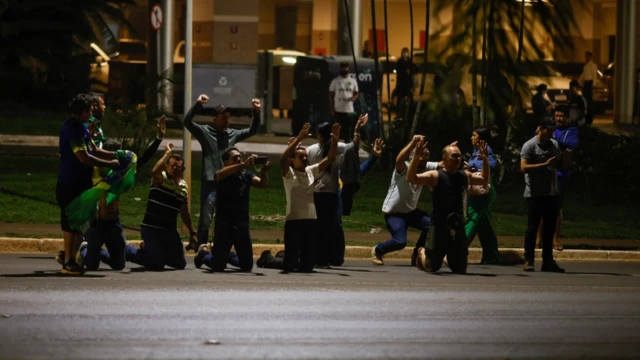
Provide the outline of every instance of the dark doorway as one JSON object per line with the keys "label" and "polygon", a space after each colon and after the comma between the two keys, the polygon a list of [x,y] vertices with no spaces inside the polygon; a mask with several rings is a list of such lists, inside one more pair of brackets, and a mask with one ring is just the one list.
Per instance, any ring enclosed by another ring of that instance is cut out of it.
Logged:
{"label": "dark doorway", "polygon": [[296,37],[297,13],[297,7],[295,6],[276,7],[275,26],[275,46],[284,48],[285,49],[295,49]]}
{"label": "dark doorway", "polygon": [[610,63],[614,61],[615,53],[615,48],[616,36],[614,35],[610,35],[609,38],[608,60],[608,63]]}

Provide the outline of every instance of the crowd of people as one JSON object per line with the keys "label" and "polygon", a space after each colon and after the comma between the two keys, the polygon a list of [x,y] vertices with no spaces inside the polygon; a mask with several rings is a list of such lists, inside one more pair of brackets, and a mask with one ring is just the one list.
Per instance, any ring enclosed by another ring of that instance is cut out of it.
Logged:
{"label": "crowd of people", "polygon": [[[222,105],[214,106],[212,124],[196,124],[193,119],[209,101],[208,95],[200,95],[181,123],[200,143],[203,151],[200,197],[200,219],[195,231],[188,206],[189,190],[183,178],[184,161],[169,142],[153,167],[146,209],[141,226],[142,244],[138,247],[127,244],[119,218],[119,198],[104,194],[97,203],[97,213],[87,230],[69,221],[68,205],[81,194],[95,186],[109,171],[121,168],[122,143],[105,138],[100,120],[106,111],[102,94],[78,94],[71,103],[70,115],[60,131],[60,166],[56,194],[61,211],[61,227],[64,234],[64,247],[56,258],[65,274],[77,275],[98,268],[101,261],[116,271],[131,262],[151,270],[184,269],[187,264],[185,250],[195,250],[194,264],[198,268],[205,266],[216,272],[223,271],[230,265],[242,271],[251,271],[254,265],[249,214],[250,188],[268,188],[271,163],[265,158],[253,154],[245,158],[235,145],[255,134],[260,123],[260,101],[253,99],[253,124],[246,130],[229,129],[229,110]],[[471,142],[475,150],[465,163],[456,141],[441,150],[441,161],[428,161],[430,154],[424,136],[417,135],[398,153],[387,194],[380,208],[392,238],[371,248],[373,265],[384,265],[385,254],[406,248],[408,227],[418,229],[420,233],[410,263],[423,271],[438,272],[445,263],[454,273],[466,274],[469,245],[477,235],[482,247],[482,264],[501,264],[496,233],[492,230],[490,208],[497,196],[491,177],[497,163],[490,146],[491,131],[481,127],[472,131]],[[367,120],[366,114],[355,117],[352,108],[342,116],[336,116],[335,121],[319,124],[315,135],[316,143],[305,148],[300,143],[311,136],[311,124],[305,124],[299,134],[291,139],[280,160],[286,203],[284,230],[284,250],[274,255],[265,250],[255,262],[258,267],[304,272],[344,265],[345,243],[341,217],[351,213],[362,178],[382,155],[384,144],[379,138],[372,142],[371,156],[361,165],[359,156],[361,130]],[[553,259],[553,249],[561,250],[558,240],[562,217],[562,200],[570,174],[571,154],[577,145],[577,132],[569,124],[568,108],[555,107],[554,118],[542,118],[535,135],[522,146],[521,168],[525,178],[525,196],[528,204],[528,220],[525,238],[525,271],[533,271],[535,247],[542,245],[542,271],[564,272]],[[158,119],[156,138],[134,165],[139,169],[155,155],[166,132],[166,116]],[[357,100],[357,89],[344,89],[346,82],[338,82],[331,90],[335,112],[340,111],[337,99]],[[429,211],[417,208],[423,186],[431,191],[433,208]],[[191,235],[186,249],[178,229],[178,214]],[[208,242],[212,223],[214,227],[212,245]]]}

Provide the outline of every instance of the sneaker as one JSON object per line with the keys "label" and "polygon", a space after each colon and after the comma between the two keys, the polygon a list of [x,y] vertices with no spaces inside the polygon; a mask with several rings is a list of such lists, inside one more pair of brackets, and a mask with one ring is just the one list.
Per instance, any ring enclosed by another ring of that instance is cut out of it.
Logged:
{"label": "sneaker", "polygon": [[416,261],[416,265],[418,269],[422,271],[426,271],[426,261],[427,263],[426,248],[422,247],[418,249],[418,252]]}
{"label": "sneaker", "polygon": [[542,272],[544,272],[565,273],[565,269],[559,267],[559,266],[556,261],[551,261],[549,262],[543,262],[541,269]]}
{"label": "sneaker", "polygon": [[[256,263],[257,267],[262,268],[264,268],[267,261],[268,260],[269,260],[271,256],[271,252],[270,250],[266,250],[262,252],[260,256],[257,260]],[[282,251],[283,253],[283,257],[284,255],[284,251]]]}
{"label": "sneaker", "polygon": [[447,256],[446,255],[443,259],[443,266],[449,267]]}
{"label": "sneaker", "polygon": [[194,258],[194,263],[196,267],[196,268],[200,269],[201,268],[203,263],[203,259],[206,254],[207,251],[208,253],[208,248],[207,244],[201,244],[198,248],[196,254]]}
{"label": "sneaker", "polygon": [[83,241],[80,246],[79,249],[76,254],[75,261],[79,266],[84,267],[84,259],[81,254],[81,251],[88,246],[88,243],[85,241]]}
{"label": "sneaker", "polygon": [[533,272],[535,271],[534,262],[533,260],[525,260],[524,266],[523,267],[523,271],[528,272]]}
{"label": "sneaker", "polygon": [[382,256],[378,255],[376,251],[376,247],[373,247],[371,252],[372,256],[372,261],[373,265],[384,265],[384,261]]}
{"label": "sneaker", "polygon": [[283,250],[281,250],[276,253],[275,258],[284,258],[285,254],[285,251]]}
{"label": "sneaker", "polygon": [[417,247],[413,249],[413,251],[411,259],[411,265],[412,267],[417,266],[418,249]]}
{"label": "sneaker", "polygon": [[80,275],[84,274],[85,270],[84,268],[79,265],[74,261],[68,261],[63,267],[61,271],[61,274],[68,275]]}
{"label": "sneaker", "polygon": [[55,259],[60,265],[64,266],[65,257],[65,253],[64,250],[60,250],[58,254],[56,255]]}

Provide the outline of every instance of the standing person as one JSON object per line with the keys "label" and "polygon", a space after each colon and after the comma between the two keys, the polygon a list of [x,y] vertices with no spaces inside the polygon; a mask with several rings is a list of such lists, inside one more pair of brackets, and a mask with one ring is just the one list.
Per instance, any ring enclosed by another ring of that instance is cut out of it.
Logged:
{"label": "standing person", "polygon": [[60,166],[56,188],[56,199],[61,210],[61,228],[64,234],[64,253],[58,254],[63,261],[62,274],[71,275],[78,275],[84,273],[84,268],[75,262],[77,251],[83,240],[83,233],[77,229],[72,229],[66,214],[65,209],[74,199],[93,186],[92,178],[94,166],[116,168],[120,165],[114,153],[98,149],[93,142],[86,126],[92,111],[92,97],[82,93],[73,99],[70,105],[70,115],[62,126],[59,137]]}
{"label": "standing person", "polygon": [[198,226],[197,241],[191,241],[186,250],[192,249],[196,251],[199,245],[208,243],[209,230],[215,209],[216,197],[216,185],[214,179],[216,172],[224,167],[222,154],[237,143],[246,139],[256,134],[260,124],[260,113],[261,105],[258,99],[252,99],[253,115],[253,121],[250,128],[241,130],[229,129],[230,109],[222,105],[214,107],[213,121],[212,125],[201,125],[192,121],[195,116],[210,99],[207,95],[201,94],[182,121],[185,128],[200,142],[202,149],[202,167],[200,201],[200,213]]}
{"label": "standing person", "polygon": [[582,94],[586,100],[587,103],[586,108],[587,106],[586,124],[591,125],[593,118],[593,87],[595,83],[598,79],[598,69],[596,64],[592,61],[593,55],[591,52],[585,52],[585,64],[583,68],[583,71],[579,78],[579,82],[582,87]]}
{"label": "standing person", "polygon": [[[498,241],[491,224],[490,208],[496,197],[496,190],[489,180],[488,188],[478,194],[474,194],[470,190],[467,199],[466,219],[465,232],[470,245],[477,234],[482,248],[482,253],[481,264],[495,265],[500,263],[500,257],[498,249]],[[480,148],[481,144],[486,144],[486,155],[490,169],[489,175],[496,170],[497,164],[495,157],[488,143],[491,139],[491,133],[489,129],[480,126],[473,131],[471,139],[471,143],[475,149],[468,163],[468,171],[474,174],[483,169],[484,159]]]}
{"label": "standing person", "polygon": [[580,85],[577,80],[573,80],[570,82],[569,97],[568,102],[569,110],[569,114],[570,122],[577,125],[581,126],[587,124],[588,102],[582,94],[580,90]]}
{"label": "standing person", "polygon": [[527,228],[525,236],[525,262],[523,270],[527,272],[535,271],[534,264],[536,235],[541,221],[543,222],[542,237],[542,271],[564,273],[564,269],[560,268],[553,258],[553,238],[556,228],[556,222],[558,214],[558,198],[557,169],[560,165],[565,170],[571,158],[571,149],[560,150],[558,142],[552,138],[555,130],[555,123],[549,119],[542,119],[536,131],[536,136],[525,143],[521,150],[521,169],[525,177],[525,188],[524,195],[528,205],[528,215]]}
{"label": "standing person", "polygon": [[395,97],[397,97],[398,114],[404,114],[404,110],[408,107],[413,98],[413,89],[414,87],[413,76],[416,71],[416,67],[413,63],[410,57],[409,49],[405,46],[402,50],[400,59],[396,63],[396,78]]}
{"label": "standing person", "polygon": [[[215,175],[217,189],[216,216],[214,230],[214,245],[210,254],[207,244],[201,244],[194,259],[195,267],[200,269],[203,264],[218,272],[224,271],[227,263],[237,267],[242,271],[251,271],[253,266],[252,242],[249,230],[249,194],[251,186],[259,188],[267,188],[269,179],[268,173],[271,163],[267,162],[262,166],[260,178],[247,169],[253,165],[258,156],[253,154],[243,161],[240,151],[236,148],[230,148],[222,155],[225,167],[217,171]],[[236,253],[230,252],[232,245]]]}
{"label": "standing person", "polygon": [[331,81],[329,89],[329,98],[331,115],[335,122],[339,123],[342,130],[340,136],[346,143],[350,142],[352,138],[354,117],[354,101],[359,98],[359,88],[355,77],[351,79],[350,75],[349,62],[340,62],[340,75]]}
{"label": "standing person", "polygon": [[[98,269],[101,261],[116,271],[124,268],[126,260],[125,253],[126,239],[119,218],[119,197],[108,205],[106,201],[107,196],[106,192],[100,199],[98,207],[97,218],[91,226],[86,235],[86,241],[81,244],[76,261],[79,264],[85,266],[87,270],[94,271]],[[140,169],[155,155],[166,131],[166,116],[163,115],[158,119],[156,139],[152,142],[142,156],[137,159],[136,168]],[[116,151],[121,150],[122,144],[116,140],[108,140],[104,145],[103,149],[110,151]],[[106,244],[106,250],[102,247]]]}
{"label": "standing person", "polygon": [[[395,167],[387,194],[382,208],[387,226],[392,238],[372,248],[372,264],[377,265],[384,265],[384,255],[390,252],[402,250],[406,247],[408,227],[416,228],[422,232],[415,246],[411,262],[415,265],[418,249],[425,245],[429,227],[431,221],[427,213],[416,208],[423,186],[409,183],[407,179],[408,160],[417,144],[424,140],[424,136],[416,135],[409,144],[402,149],[396,158]],[[437,169],[439,163],[427,161],[429,154],[425,147],[424,154],[413,153],[413,158],[422,158],[418,166],[420,171]]]}
{"label": "standing person", "polygon": [[[334,161],[322,172],[318,176],[314,196],[317,218],[317,227],[318,231],[316,257],[316,265],[320,267],[329,267],[332,262],[337,265],[339,258],[335,255],[340,252],[341,244],[339,244],[338,225],[335,220],[337,216],[338,207],[339,171],[341,159]],[[308,163],[312,165],[317,164],[325,159],[333,144],[332,127],[329,123],[322,123],[317,130],[317,143],[307,147]],[[349,148],[358,148],[360,143],[359,131],[365,122],[362,115],[356,124],[353,142],[349,144],[337,143],[337,153],[342,154]]]}
{"label": "standing person", "polygon": [[90,117],[88,126],[94,142],[98,148],[102,148],[107,139],[103,131],[101,123],[103,117],[106,110],[106,107],[103,94],[93,92],[88,94],[93,97],[93,106],[92,117]]}
{"label": "standing person", "polygon": [[364,45],[362,51],[362,57],[367,58],[373,58],[373,50],[371,44],[369,40],[365,40],[364,43]]}
{"label": "standing person", "polygon": [[162,270],[166,266],[183,270],[186,266],[185,250],[179,233],[177,229],[177,217],[179,213],[183,223],[190,232],[192,242],[196,240],[196,233],[193,228],[187,202],[188,196],[188,190],[187,185],[182,176],[184,169],[184,161],[182,156],[172,153],[173,144],[169,143],[165,149],[164,154],[154,167],[152,171],[152,182],[148,197],[147,205],[141,228],[141,234],[144,244],[144,248],[137,248],[132,245],[125,246],[126,259],[151,270]]}
{"label": "standing person", "polygon": [[[560,150],[570,149],[572,153],[576,150],[579,142],[578,132],[578,128],[569,125],[569,111],[566,106],[556,108],[554,115],[556,126],[553,137],[558,143]],[[557,175],[558,191],[558,213],[553,242],[553,250],[563,251],[562,245],[559,241],[563,217],[563,208],[565,193],[568,186],[572,161],[569,158],[566,170],[562,169],[558,169]],[[541,224],[538,231],[536,242],[536,247],[540,247],[542,236],[543,225]]]}
{"label": "standing person", "polygon": [[291,141],[281,158],[281,172],[287,203],[284,231],[284,258],[270,256],[270,252],[263,252],[257,263],[258,267],[282,269],[286,272],[297,270],[301,272],[311,272],[314,268],[317,230],[316,217],[316,208],[313,197],[316,184],[320,173],[326,170],[336,158],[340,128],[339,124],[333,124],[331,135],[332,143],[327,155],[323,160],[313,165],[308,165],[307,149],[298,146],[305,139],[309,136],[310,126],[307,122],[303,127],[299,135]]}
{"label": "standing person", "polygon": [[537,124],[544,117],[549,115],[550,111],[554,108],[554,104],[549,100],[547,93],[547,88],[548,88],[546,84],[539,84],[536,89],[537,89],[537,93],[532,97],[532,108],[535,119]]}
{"label": "standing person", "polygon": [[468,171],[459,170],[462,156],[458,147],[452,144],[445,147],[442,152],[442,159],[443,169],[427,171],[419,174],[418,172],[425,153],[426,144],[423,139],[415,148],[416,155],[411,161],[406,177],[408,182],[415,185],[428,186],[432,192],[433,211],[431,221],[430,237],[425,247],[421,247],[418,251],[417,268],[429,272],[436,272],[441,268],[445,255],[448,261],[448,265],[452,272],[459,274],[466,274],[468,255],[468,242],[464,226],[464,202],[468,186],[487,186],[489,181],[490,167],[488,162],[487,149],[485,142],[480,142],[479,148],[483,163],[481,174],[473,174]]}

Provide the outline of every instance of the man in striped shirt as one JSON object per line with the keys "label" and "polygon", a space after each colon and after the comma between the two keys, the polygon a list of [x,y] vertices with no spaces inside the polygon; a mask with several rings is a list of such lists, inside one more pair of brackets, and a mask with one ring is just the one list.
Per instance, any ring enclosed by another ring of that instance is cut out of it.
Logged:
{"label": "man in striped shirt", "polygon": [[183,224],[190,230],[191,240],[196,240],[196,233],[193,228],[187,202],[188,196],[188,189],[186,183],[182,178],[184,167],[184,161],[180,155],[172,153],[173,144],[169,143],[166,148],[163,157],[157,162],[152,171],[152,182],[144,218],[141,227],[141,233],[144,243],[144,247],[139,249],[129,244],[125,250],[127,260],[143,266],[151,270],[162,270],[166,266],[183,270],[186,266],[186,260],[182,240],[177,229],[177,215],[180,214]]}

